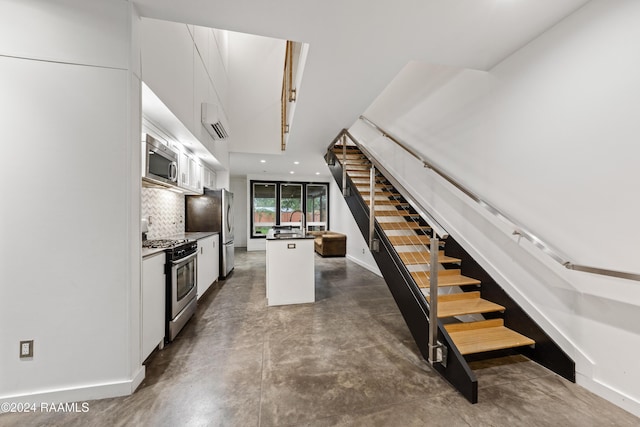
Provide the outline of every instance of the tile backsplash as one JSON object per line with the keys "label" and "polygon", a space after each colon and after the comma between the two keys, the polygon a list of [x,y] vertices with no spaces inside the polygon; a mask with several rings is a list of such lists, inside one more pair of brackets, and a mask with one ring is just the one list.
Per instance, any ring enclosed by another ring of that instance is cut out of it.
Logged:
{"label": "tile backsplash", "polygon": [[164,189],[142,187],[141,200],[141,216],[149,220],[149,226],[148,239],[156,239],[163,238],[180,233],[184,233],[185,227],[184,221],[185,203],[185,199],[183,195]]}

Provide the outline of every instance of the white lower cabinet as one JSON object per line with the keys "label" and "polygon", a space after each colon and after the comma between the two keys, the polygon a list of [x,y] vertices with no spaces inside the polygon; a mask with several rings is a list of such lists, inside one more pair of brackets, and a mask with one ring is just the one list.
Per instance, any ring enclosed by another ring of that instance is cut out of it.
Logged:
{"label": "white lower cabinet", "polygon": [[197,278],[197,294],[198,300],[206,291],[219,277],[219,261],[220,257],[219,238],[219,234],[214,235],[198,240]]}
{"label": "white lower cabinet", "polygon": [[159,344],[162,349],[164,343],[165,329],[165,311],[166,291],[165,268],[165,253],[162,252],[143,259],[142,268],[142,351],[141,361],[144,361]]}
{"label": "white lower cabinet", "polygon": [[307,303],[315,302],[315,263],[314,242],[313,238],[293,239],[268,239],[266,241],[266,290],[267,302],[268,306]]}

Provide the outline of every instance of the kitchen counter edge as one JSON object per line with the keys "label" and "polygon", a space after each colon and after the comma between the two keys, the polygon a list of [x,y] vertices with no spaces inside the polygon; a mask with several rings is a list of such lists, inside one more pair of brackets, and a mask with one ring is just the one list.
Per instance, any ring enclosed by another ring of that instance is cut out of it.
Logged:
{"label": "kitchen counter edge", "polygon": [[[186,232],[172,235],[167,237],[162,237],[168,239],[186,239],[191,241],[195,241],[219,234],[219,232]],[[143,259],[148,258],[166,250],[166,248],[142,248],[141,254]]]}

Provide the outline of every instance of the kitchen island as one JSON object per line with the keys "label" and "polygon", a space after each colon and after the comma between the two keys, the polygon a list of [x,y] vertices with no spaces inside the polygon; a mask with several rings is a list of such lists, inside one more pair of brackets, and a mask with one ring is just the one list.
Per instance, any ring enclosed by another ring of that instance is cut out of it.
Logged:
{"label": "kitchen island", "polygon": [[271,306],[292,304],[311,303],[315,302],[315,279],[314,270],[315,266],[314,241],[314,236],[299,232],[279,230],[271,230],[267,236],[266,247],[266,283],[267,305]]}

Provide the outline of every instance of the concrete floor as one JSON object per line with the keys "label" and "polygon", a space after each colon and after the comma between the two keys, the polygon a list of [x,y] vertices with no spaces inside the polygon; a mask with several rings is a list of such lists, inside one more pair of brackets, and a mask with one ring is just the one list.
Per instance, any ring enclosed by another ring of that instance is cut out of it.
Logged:
{"label": "concrete floor", "polygon": [[89,412],[85,414],[0,414],[0,425],[129,426],[486,426],[639,426],[640,419],[524,358],[516,356],[476,364],[480,403],[472,406],[434,372],[422,359],[383,280],[344,258],[316,259],[316,303],[267,308],[265,297],[265,253],[237,250],[235,274],[215,287],[200,300],[197,314],[174,342],[151,356],[147,363],[147,378],[132,396],[89,401]]}

